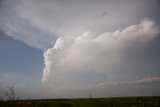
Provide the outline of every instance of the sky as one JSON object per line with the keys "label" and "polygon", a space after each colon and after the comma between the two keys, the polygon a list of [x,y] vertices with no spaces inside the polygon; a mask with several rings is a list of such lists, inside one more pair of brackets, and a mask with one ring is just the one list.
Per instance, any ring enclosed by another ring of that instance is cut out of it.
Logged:
{"label": "sky", "polygon": [[0,0],[0,96],[5,97],[4,94],[7,86],[14,86],[16,95],[23,99],[42,98],[89,98],[91,93],[93,97],[105,97],[128,96],[160,96],[160,23],[160,4],[159,0]]}

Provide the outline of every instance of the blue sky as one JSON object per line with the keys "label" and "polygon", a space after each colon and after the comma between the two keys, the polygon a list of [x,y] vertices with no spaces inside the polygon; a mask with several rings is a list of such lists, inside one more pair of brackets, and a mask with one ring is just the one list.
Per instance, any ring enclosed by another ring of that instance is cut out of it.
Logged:
{"label": "blue sky", "polygon": [[4,96],[4,91],[6,90],[6,86],[14,86],[17,95],[23,98],[49,98],[78,97],[89,97],[90,92],[94,93],[93,97],[122,96],[147,95],[160,95],[159,88],[160,90],[160,56],[160,17],[159,12],[160,8],[160,4],[158,0],[114,0],[84,0],[80,1],[67,0],[69,1],[49,0],[2,0],[0,3],[0,96]]}
{"label": "blue sky", "polygon": [[[7,71],[9,73],[15,72],[18,73],[22,73],[22,74],[27,76],[28,75],[32,76],[36,73],[42,69],[43,63],[43,51],[35,48],[33,48],[27,45],[12,38],[7,36],[2,32],[0,34],[1,35],[0,44],[1,51],[0,55],[1,60],[0,65],[1,71]],[[16,64],[15,62],[16,60]]]}
{"label": "blue sky", "polygon": [[[1,90],[7,86],[13,86],[16,88],[22,87],[25,88],[29,85],[30,86],[39,85],[37,84],[41,85],[42,70],[44,65],[43,62],[43,51],[39,49],[33,48],[25,44],[10,37],[5,35],[3,32],[0,32],[0,50],[1,48],[0,57],[0,70],[1,80],[0,84],[2,89]],[[3,92],[1,92],[1,95],[3,95]],[[33,95],[32,97],[34,97]]]}

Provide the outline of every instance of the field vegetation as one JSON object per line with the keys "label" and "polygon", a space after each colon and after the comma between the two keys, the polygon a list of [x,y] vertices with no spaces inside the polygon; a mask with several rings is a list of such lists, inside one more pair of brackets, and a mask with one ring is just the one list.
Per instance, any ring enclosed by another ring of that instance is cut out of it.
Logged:
{"label": "field vegetation", "polygon": [[39,100],[41,99],[33,100],[16,100],[0,101],[0,107],[160,107],[160,97],[118,97],[114,98],[94,98],[76,99],[47,99]]}

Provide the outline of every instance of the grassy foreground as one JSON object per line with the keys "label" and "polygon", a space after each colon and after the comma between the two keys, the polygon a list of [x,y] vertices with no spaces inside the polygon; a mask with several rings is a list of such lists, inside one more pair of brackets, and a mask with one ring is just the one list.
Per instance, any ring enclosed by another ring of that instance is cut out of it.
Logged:
{"label": "grassy foreground", "polygon": [[160,107],[160,97],[118,97],[116,98],[98,98],[74,99],[55,99],[37,100],[26,100],[8,101],[0,101],[0,107]]}

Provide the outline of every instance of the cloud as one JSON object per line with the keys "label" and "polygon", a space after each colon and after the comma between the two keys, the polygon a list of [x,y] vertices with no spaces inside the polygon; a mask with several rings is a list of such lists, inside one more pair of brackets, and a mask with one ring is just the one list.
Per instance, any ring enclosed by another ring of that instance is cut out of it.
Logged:
{"label": "cloud", "polygon": [[[4,32],[5,34],[14,38],[15,39],[27,44],[28,45],[37,48],[42,49],[46,49],[50,46],[53,39],[56,38],[56,35],[52,34],[53,36],[47,32],[42,29],[41,29],[30,22],[31,19],[27,19],[23,18],[22,12],[24,14],[26,14],[25,10],[30,10],[35,9],[32,7],[27,9],[25,5],[23,0],[12,0],[14,1],[3,0],[1,4],[0,15],[1,15],[0,20],[0,30]],[[25,2],[29,5],[31,3],[29,2]],[[33,16],[36,17],[36,16],[37,15]]]}
{"label": "cloud", "polygon": [[156,15],[154,8],[147,8],[150,7],[158,7],[154,5],[158,2],[152,1],[144,2],[140,1],[128,2],[127,0],[122,2],[123,1],[112,2],[111,0],[101,1],[97,0],[75,1],[70,0],[66,1],[50,0],[33,0],[35,1],[29,0],[2,0],[0,6],[0,30],[6,33],[6,35],[13,37],[15,39],[25,43],[33,47],[45,50],[52,46],[58,37],[71,36],[75,36],[79,35],[87,30],[96,33],[105,32],[107,28],[107,30],[112,30],[120,29],[132,23],[137,23],[141,18],[151,16],[150,13],[155,13]]}
{"label": "cloud", "polygon": [[[155,0],[144,2],[144,0],[135,1],[121,0],[117,1],[107,0],[84,0],[80,1],[66,0],[68,1],[60,0],[11,0],[1,0],[0,5],[0,31],[4,32],[5,34],[30,46],[45,50],[44,56],[45,66],[42,81],[55,89],[67,89],[69,90],[75,88],[81,90],[83,87],[85,91],[87,87],[97,86],[97,84],[113,81],[128,81],[141,80],[142,78],[159,76],[159,60],[160,49],[159,27],[152,21],[144,20],[139,24],[136,23],[141,19],[146,17],[159,22],[159,17],[157,13],[159,13],[159,6]],[[55,44],[53,48],[49,48],[54,44]]]}
{"label": "cloud", "polygon": [[[109,82],[115,81],[114,84],[118,84],[117,81],[129,81],[126,83],[141,83],[159,81],[159,77],[155,77],[160,74],[159,72],[160,68],[159,66],[160,60],[159,56],[160,52],[160,28],[152,21],[145,19],[143,19],[140,24],[136,25],[132,25],[122,30],[118,30],[114,32],[106,32],[101,34],[97,36],[88,31],[77,37],[67,37],[59,38],[55,44],[53,48],[49,48],[44,54],[45,68],[44,66],[42,82],[49,85],[54,89],[80,89],[92,87],[96,86],[104,82]],[[154,78],[144,78],[147,77],[152,77]]]}
{"label": "cloud", "polygon": [[103,82],[97,85],[96,87],[98,87],[110,85],[121,85],[126,84],[130,85],[135,84],[142,84],[151,83],[160,82],[160,77],[156,77],[158,76],[154,77],[149,77],[137,80],[125,81],[113,81]]}
{"label": "cloud", "polygon": [[146,83],[159,82],[160,82],[160,77],[151,77],[149,78],[144,78],[139,80],[131,81],[127,82],[130,84],[136,84],[139,83],[137,84]]}

